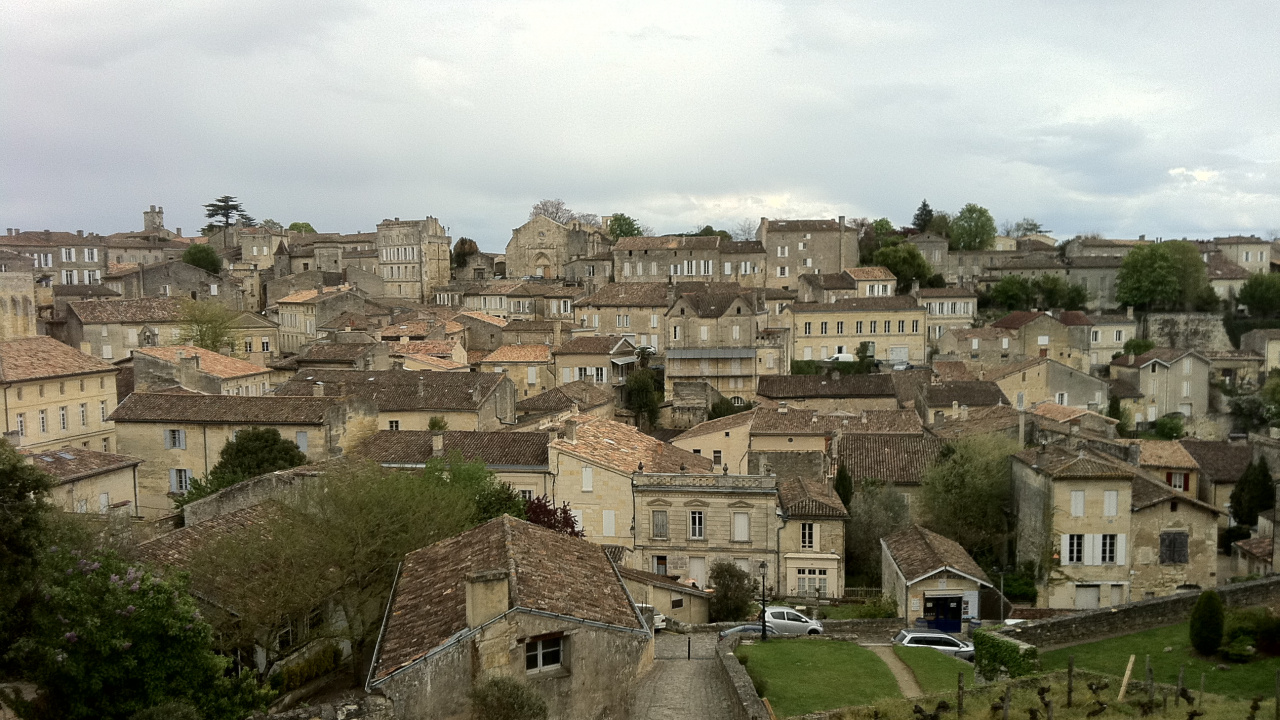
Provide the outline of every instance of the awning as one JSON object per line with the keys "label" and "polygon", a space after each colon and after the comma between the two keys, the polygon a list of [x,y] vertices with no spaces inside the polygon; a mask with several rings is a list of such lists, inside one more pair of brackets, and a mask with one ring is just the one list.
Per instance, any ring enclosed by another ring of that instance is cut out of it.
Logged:
{"label": "awning", "polygon": [[637,357],[631,356],[633,357],[612,358],[612,363],[618,365],[622,365],[631,363],[639,361]]}

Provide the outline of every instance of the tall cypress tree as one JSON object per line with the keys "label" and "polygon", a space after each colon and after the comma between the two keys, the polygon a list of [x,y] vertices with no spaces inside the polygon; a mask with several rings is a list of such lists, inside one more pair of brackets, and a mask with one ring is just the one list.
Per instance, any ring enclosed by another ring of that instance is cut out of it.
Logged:
{"label": "tall cypress tree", "polygon": [[1246,525],[1257,525],[1258,513],[1275,508],[1275,489],[1265,457],[1255,462],[1250,464],[1232,491],[1230,498],[1232,515],[1236,522]]}

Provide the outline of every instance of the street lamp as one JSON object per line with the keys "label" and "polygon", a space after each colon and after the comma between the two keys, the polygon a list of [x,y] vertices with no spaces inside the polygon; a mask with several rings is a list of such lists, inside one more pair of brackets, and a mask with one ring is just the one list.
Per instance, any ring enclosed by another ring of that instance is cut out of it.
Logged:
{"label": "street lamp", "polygon": [[767,639],[766,611],[767,601],[765,584],[767,569],[767,562],[762,561],[759,567],[761,575],[761,641],[766,643]]}

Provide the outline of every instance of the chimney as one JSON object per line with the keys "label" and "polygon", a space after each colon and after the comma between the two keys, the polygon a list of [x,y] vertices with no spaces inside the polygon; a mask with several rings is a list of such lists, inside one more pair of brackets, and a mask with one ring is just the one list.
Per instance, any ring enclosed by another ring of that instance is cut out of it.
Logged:
{"label": "chimney", "polygon": [[77,230],[77,235],[80,239],[84,237],[84,231],[82,230]]}
{"label": "chimney", "polygon": [[562,322],[553,320],[553,338],[552,347],[557,348],[561,345],[562,339],[561,340]]}
{"label": "chimney", "polygon": [[1047,442],[1041,442],[1036,455],[1036,465],[1042,468],[1044,465],[1047,458]]}
{"label": "chimney", "polygon": [[564,436],[567,441],[572,443],[576,443],[576,430],[578,425],[578,421],[571,419],[567,419],[564,424]]}
{"label": "chimney", "polygon": [[325,394],[324,390],[325,390],[323,382],[316,382],[312,388],[312,393],[313,397],[323,397]]}
{"label": "chimney", "polygon": [[1127,363],[1131,366],[1132,366],[1135,360],[1135,356],[1132,352],[1126,356],[1127,358]]}
{"label": "chimney", "polygon": [[480,386],[478,384],[473,386],[471,394],[472,402],[479,403],[482,399],[482,395]]}
{"label": "chimney", "polygon": [[505,613],[510,609],[509,592],[509,575],[507,570],[490,570],[468,574],[465,580],[465,600],[466,620],[468,628],[476,628]]}
{"label": "chimney", "polygon": [[444,451],[444,436],[443,432],[432,432],[432,457],[438,458],[443,457]]}
{"label": "chimney", "polygon": [[786,414],[788,411],[787,401],[780,401],[778,404],[778,410],[777,408],[779,414]]}
{"label": "chimney", "polygon": [[959,410],[959,405],[958,401],[954,400],[953,399],[952,406],[953,414],[958,414]]}
{"label": "chimney", "polygon": [[1134,319],[1134,311],[1133,306],[1126,306],[1126,317],[1130,320]]}
{"label": "chimney", "polygon": [[1129,444],[1126,450],[1126,461],[1131,464],[1136,466],[1140,465],[1141,447],[1137,443]]}
{"label": "chimney", "polygon": [[963,421],[967,421],[969,418],[969,408],[966,404],[960,407],[960,419]]}

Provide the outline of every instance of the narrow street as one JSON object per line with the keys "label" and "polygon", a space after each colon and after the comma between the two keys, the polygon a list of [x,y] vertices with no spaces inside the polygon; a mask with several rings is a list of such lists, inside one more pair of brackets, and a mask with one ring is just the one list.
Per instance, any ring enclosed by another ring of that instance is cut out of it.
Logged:
{"label": "narrow street", "polygon": [[[715,652],[717,637],[714,633],[702,633],[687,635],[660,633],[656,640],[654,667],[637,689],[630,716],[632,720],[716,720],[732,718],[729,709],[730,698],[720,681]],[[689,658],[690,639],[692,642],[692,659]]]}

